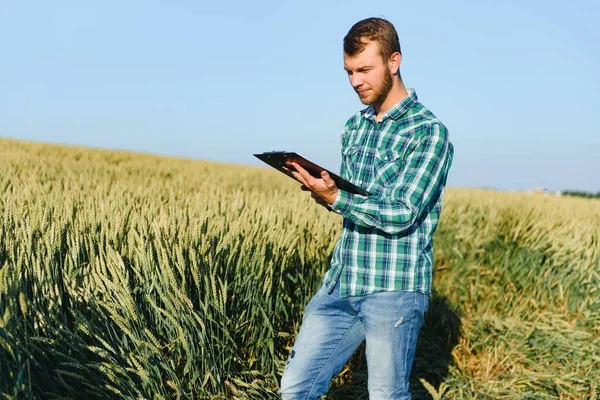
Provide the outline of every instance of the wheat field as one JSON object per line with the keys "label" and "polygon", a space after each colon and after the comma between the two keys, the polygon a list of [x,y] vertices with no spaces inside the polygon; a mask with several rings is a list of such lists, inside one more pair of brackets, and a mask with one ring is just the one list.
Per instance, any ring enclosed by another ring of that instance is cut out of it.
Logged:
{"label": "wheat field", "polygon": [[[0,139],[0,394],[1,398],[254,399],[278,398],[275,391],[306,302],[318,287],[341,229],[341,217],[319,207],[285,175],[267,168],[237,166],[146,154]],[[600,395],[600,200],[448,187],[435,243],[434,295],[419,340],[411,382],[414,399],[599,399]],[[366,366],[362,346],[332,384],[328,399],[366,399]]]}

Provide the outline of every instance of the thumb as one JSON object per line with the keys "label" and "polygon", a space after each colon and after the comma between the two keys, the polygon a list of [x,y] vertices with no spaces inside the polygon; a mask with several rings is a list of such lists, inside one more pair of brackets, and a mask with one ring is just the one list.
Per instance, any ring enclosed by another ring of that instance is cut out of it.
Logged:
{"label": "thumb", "polygon": [[323,170],[321,173],[321,176],[323,180],[327,187],[331,188],[334,184],[334,183],[327,171]]}

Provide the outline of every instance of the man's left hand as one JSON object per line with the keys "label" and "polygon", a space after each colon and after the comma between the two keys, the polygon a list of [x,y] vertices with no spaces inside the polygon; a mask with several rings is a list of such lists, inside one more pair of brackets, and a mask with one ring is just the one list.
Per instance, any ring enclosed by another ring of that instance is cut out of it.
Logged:
{"label": "man's left hand", "polygon": [[297,163],[292,161],[287,162],[294,167],[297,171],[290,171],[294,178],[304,185],[309,190],[324,200],[329,204],[333,204],[337,197],[338,190],[337,186],[326,171],[321,171],[321,178],[316,178],[314,177]]}

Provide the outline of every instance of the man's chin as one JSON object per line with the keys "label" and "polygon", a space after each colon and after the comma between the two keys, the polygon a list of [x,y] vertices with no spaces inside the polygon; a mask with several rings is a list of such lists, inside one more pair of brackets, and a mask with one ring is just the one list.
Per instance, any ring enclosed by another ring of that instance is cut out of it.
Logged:
{"label": "man's chin", "polygon": [[359,94],[359,100],[365,105],[372,105],[373,103],[374,102],[372,97],[361,97]]}

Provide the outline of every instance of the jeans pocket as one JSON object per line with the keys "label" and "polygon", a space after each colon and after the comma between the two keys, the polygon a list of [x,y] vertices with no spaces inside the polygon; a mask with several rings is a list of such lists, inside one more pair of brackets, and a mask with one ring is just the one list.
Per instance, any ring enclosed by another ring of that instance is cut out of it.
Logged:
{"label": "jeans pocket", "polygon": [[425,298],[423,299],[424,305],[424,314],[426,314],[429,310],[430,300],[430,296],[428,295],[421,295]]}
{"label": "jeans pocket", "polygon": [[305,306],[304,309],[304,315],[303,319],[305,318],[307,314],[316,309],[318,309],[322,301],[323,295],[327,296],[327,292],[324,284],[323,283]]}

